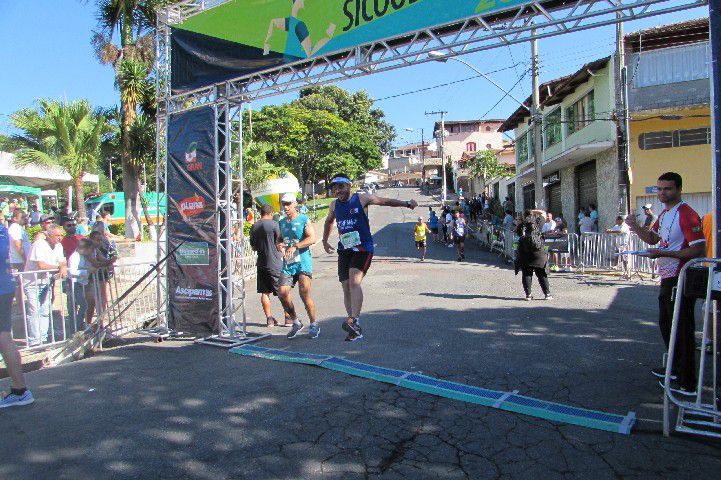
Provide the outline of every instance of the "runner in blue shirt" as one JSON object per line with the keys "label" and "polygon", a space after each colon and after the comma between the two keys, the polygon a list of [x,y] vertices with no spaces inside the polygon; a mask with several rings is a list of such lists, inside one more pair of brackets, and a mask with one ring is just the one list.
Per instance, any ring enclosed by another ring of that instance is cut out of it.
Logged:
{"label": "runner in blue shirt", "polygon": [[32,393],[27,389],[23,373],[21,358],[11,334],[11,318],[12,304],[15,293],[16,285],[11,273],[8,261],[10,240],[7,228],[0,223],[0,351],[11,380],[11,391],[0,398],[0,408],[27,405],[34,401]]}
{"label": "runner in blue shirt", "polygon": [[438,218],[432,207],[429,207],[429,219],[428,224],[430,229],[434,236],[434,241],[437,242],[439,241],[438,227]]}
{"label": "runner in blue shirt", "polygon": [[363,300],[363,294],[361,283],[370,266],[373,257],[374,247],[367,214],[367,206],[374,205],[396,207],[404,207],[413,209],[418,205],[415,200],[405,201],[361,193],[352,194],[351,189],[352,184],[348,176],[343,173],[334,176],[331,182],[331,192],[337,198],[329,205],[329,213],[324,224],[323,245],[328,254],[336,251],[328,241],[334,221],[337,226],[339,236],[338,251],[338,276],[343,288],[345,308],[348,316],[342,327],[348,334],[345,341],[354,341],[363,337],[359,321]]}
{"label": "runner in blue shirt", "polygon": [[299,285],[300,295],[309,317],[309,338],[315,338],[319,336],[320,328],[316,321],[314,302],[311,297],[312,265],[312,258],[310,248],[317,240],[311,222],[307,216],[298,212],[296,197],[294,193],[287,193],[281,199],[281,206],[286,216],[280,219],[280,230],[283,243],[283,266],[281,271],[280,286],[278,294],[283,304],[289,306],[286,310],[293,323],[287,337],[294,338],[305,328],[303,324],[298,318],[291,297],[291,289],[297,282]]}

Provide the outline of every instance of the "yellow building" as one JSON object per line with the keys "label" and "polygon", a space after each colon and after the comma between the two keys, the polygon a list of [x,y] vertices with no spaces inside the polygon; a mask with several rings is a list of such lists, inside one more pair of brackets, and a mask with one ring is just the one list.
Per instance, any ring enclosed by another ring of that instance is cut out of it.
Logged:
{"label": "yellow building", "polygon": [[683,199],[701,215],[711,210],[712,160],[709,74],[710,54],[708,30],[709,24],[708,17],[644,30],[626,36],[626,62],[631,80],[629,84],[630,136],[630,162],[632,174],[630,193],[632,210],[640,214],[642,205],[650,203],[655,206],[654,211],[658,214],[662,209],[655,190],[658,176],[667,171],[678,172],[683,178]]}

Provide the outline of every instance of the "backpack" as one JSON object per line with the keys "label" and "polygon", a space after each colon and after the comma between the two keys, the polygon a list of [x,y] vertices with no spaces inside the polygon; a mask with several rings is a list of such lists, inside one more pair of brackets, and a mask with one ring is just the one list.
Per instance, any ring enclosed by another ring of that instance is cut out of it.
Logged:
{"label": "backpack", "polygon": [[535,223],[524,221],[521,226],[522,230],[519,240],[519,248],[526,252],[536,252],[542,250],[544,246],[544,241]]}

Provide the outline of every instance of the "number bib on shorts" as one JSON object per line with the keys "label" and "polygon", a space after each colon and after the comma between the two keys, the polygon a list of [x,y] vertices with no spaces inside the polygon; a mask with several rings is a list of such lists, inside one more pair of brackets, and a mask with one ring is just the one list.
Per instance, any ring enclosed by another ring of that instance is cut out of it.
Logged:
{"label": "number bib on shorts", "polygon": [[361,244],[360,235],[358,231],[351,231],[340,235],[340,241],[345,249],[350,249],[357,246]]}

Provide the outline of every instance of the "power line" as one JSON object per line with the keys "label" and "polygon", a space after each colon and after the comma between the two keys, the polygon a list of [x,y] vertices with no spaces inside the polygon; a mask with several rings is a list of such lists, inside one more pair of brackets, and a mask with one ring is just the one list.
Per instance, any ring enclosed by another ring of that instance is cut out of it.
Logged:
{"label": "power line", "polygon": [[[484,77],[481,75],[477,75],[465,78],[441,84],[439,84],[419,89],[407,92],[392,95],[372,100],[373,102],[377,102],[413,94],[438,88],[449,86],[455,84],[460,83],[479,78]],[[510,69],[522,64],[521,62],[520,62],[513,65],[492,71],[486,73],[486,75],[503,71]]]}
{"label": "power line", "polygon": [[503,95],[489,110],[480,117],[484,118],[504,100],[509,94],[526,76],[529,72],[531,70],[526,70],[518,79],[514,85],[510,88],[508,92]]}

